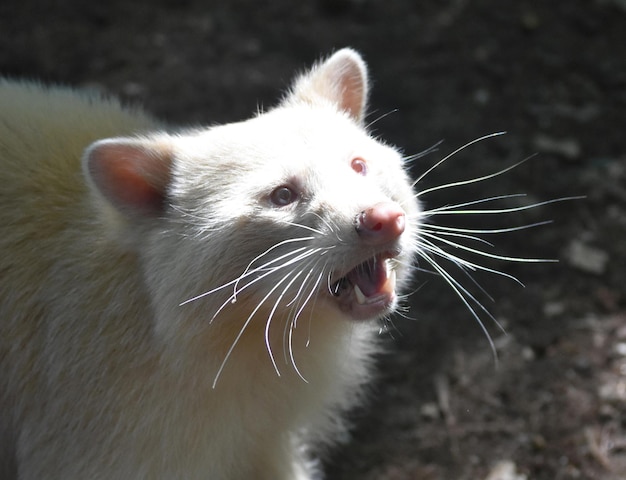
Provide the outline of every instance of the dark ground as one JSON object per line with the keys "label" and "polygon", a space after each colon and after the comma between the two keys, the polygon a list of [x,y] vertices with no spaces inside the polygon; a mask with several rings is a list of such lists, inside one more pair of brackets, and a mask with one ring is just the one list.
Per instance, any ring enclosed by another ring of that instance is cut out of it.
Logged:
{"label": "dark ground", "polygon": [[[540,154],[508,174],[470,189],[458,188],[424,198],[429,206],[522,191],[535,201],[582,194],[588,199],[558,203],[509,217],[480,216],[475,224],[497,226],[554,219],[554,224],[496,237],[497,253],[559,259],[559,264],[515,265],[500,262],[488,264],[522,279],[525,289],[500,276],[478,275],[480,283],[496,300],[480,297],[508,332],[504,335],[486,315],[482,316],[498,349],[499,366],[479,325],[444,283],[431,275],[419,274],[409,313],[415,320],[398,318],[386,338],[390,353],[381,359],[379,376],[369,406],[354,413],[356,425],[351,441],[331,457],[328,468],[329,479],[470,479],[487,480],[626,479],[626,58],[626,2],[618,0],[517,1],[471,0],[376,1],[372,0],[256,1],[161,0],[92,2],[63,0],[44,2],[5,0],[0,4],[0,73],[99,89],[121,96],[176,124],[216,123],[245,118],[256,110],[256,104],[272,105],[293,74],[320,56],[345,45],[360,49],[370,66],[373,83],[371,120],[394,110],[375,124],[376,132],[412,155],[445,138],[438,152],[414,162],[416,176],[454,148],[484,134],[507,129],[508,135],[473,145],[420,183],[421,188],[481,175],[501,169],[536,152]],[[508,207],[520,198],[503,202]]]}

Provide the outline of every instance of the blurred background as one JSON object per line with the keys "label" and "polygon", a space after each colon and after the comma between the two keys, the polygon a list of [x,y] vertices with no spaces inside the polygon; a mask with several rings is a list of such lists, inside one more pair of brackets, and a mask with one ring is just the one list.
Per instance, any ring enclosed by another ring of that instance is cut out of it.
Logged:
{"label": "blurred background", "polygon": [[551,220],[553,224],[490,237],[495,247],[481,246],[499,255],[559,259],[559,263],[531,264],[479,260],[489,267],[520,278],[525,288],[500,275],[475,274],[484,292],[460,272],[455,273],[504,328],[504,333],[484,311],[476,309],[498,352],[496,357],[480,324],[441,278],[417,271],[412,295],[405,302],[410,309],[383,326],[381,336],[388,352],[381,356],[369,403],[353,412],[354,432],[325,460],[328,479],[483,479],[487,480],[626,479],[626,2],[619,0],[518,1],[476,0],[319,0],[310,2],[234,0],[161,0],[89,2],[78,0],[4,0],[0,5],[0,75],[33,79],[97,90],[144,108],[170,124],[183,127],[236,121],[275,104],[294,75],[322,56],[347,45],[360,50],[370,67],[372,89],[369,118],[372,132],[413,156],[444,140],[436,151],[411,162],[414,178],[455,149],[486,134],[505,130],[508,134],[479,142],[457,154],[417,184],[418,190],[494,173],[536,153],[529,161],[502,176],[467,187],[450,188],[422,197],[426,209],[507,194],[526,194],[497,201],[491,208],[515,208],[556,198],[583,195],[587,199],[559,202],[507,215],[462,216],[445,224],[475,228],[500,228]]}

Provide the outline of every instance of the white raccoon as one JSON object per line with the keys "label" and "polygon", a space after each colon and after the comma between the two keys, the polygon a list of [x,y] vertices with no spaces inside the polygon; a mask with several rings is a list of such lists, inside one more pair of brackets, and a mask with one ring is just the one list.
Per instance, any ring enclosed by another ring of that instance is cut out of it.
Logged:
{"label": "white raccoon", "polygon": [[169,132],[143,113],[122,108],[117,103],[63,89],[4,80],[0,84],[0,229],[0,460],[5,478],[34,479],[307,479],[317,475],[308,451],[318,443],[331,443],[341,428],[341,413],[358,400],[360,388],[368,378],[369,359],[375,348],[376,319],[388,315],[397,305],[397,292],[406,285],[417,238],[419,210],[400,153],[369,136],[362,124],[368,90],[365,64],[356,52],[344,48],[297,79],[290,93],[278,107],[244,122],[189,131]]}

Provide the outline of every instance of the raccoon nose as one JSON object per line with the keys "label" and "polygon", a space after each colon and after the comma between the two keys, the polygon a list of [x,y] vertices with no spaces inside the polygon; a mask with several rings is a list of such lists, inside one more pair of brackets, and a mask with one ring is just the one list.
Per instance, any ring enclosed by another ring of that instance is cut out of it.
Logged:
{"label": "raccoon nose", "polygon": [[391,202],[383,202],[375,205],[363,211],[357,215],[356,222],[356,231],[365,243],[373,246],[382,245],[397,239],[404,232],[405,226],[405,212],[398,204]]}

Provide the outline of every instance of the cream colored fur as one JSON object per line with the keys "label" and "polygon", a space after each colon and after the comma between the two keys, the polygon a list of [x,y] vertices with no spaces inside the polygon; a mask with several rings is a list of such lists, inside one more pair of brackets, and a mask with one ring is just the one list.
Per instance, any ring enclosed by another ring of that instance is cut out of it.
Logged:
{"label": "cream colored fur", "polygon": [[[392,199],[402,205],[410,221],[400,241],[403,251],[396,265],[400,282],[404,286],[416,235],[418,210],[398,153],[368,136],[362,126],[367,90],[365,67],[357,53],[344,49],[301,77],[280,106],[245,122],[171,134],[146,115],[90,95],[29,83],[0,81],[0,457],[1,478],[39,479],[309,479],[317,475],[309,450],[334,441],[342,431],[341,413],[359,400],[361,387],[366,381],[378,323],[350,320],[333,305],[324,280],[299,315],[295,328],[287,328],[294,314],[292,298],[298,295],[300,283],[293,283],[274,313],[279,289],[265,302],[260,302],[282,278],[280,273],[263,278],[229,301],[234,285],[186,302],[240,276],[256,257],[287,238],[316,237],[297,243],[329,248],[323,260],[340,270],[365,260],[366,250],[350,241],[355,213],[373,203]],[[118,178],[145,181],[148,196],[126,197],[129,187],[108,176],[108,156],[120,153],[142,156],[147,164],[127,177],[123,167]],[[280,210],[268,205],[268,192],[286,182],[298,183],[306,203]],[[347,165],[355,155],[368,159],[368,177],[358,177]],[[162,209],[151,194],[152,188],[164,197]],[[306,227],[329,233],[314,236]]]}

